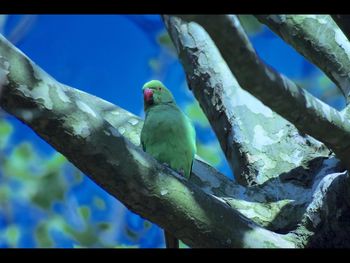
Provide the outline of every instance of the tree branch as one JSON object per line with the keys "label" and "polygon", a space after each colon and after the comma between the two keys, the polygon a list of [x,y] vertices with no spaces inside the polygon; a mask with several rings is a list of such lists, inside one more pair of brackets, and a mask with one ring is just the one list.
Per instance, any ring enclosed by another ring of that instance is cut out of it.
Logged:
{"label": "tree branch", "polygon": [[349,248],[350,244],[350,237],[348,233],[350,232],[350,226],[348,221],[350,209],[350,179],[347,171],[330,173],[321,179],[317,180],[313,187],[313,199],[307,208],[300,225],[295,232],[295,237],[303,247],[323,248],[321,247],[334,248]]}
{"label": "tree branch", "polygon": [[[2,78],[0,106],[29,126],[41,137],[64,155],[83,172],[109,193],[117,198],[133,211],[165,228],[189,245],[195,247],[295,247],[294,243],[289,240],[289,235],[280,235],[264,229],[247,219],[228,205],[224,200],[207,193],[193,183],[178,175],[173,171],[161,165],[124,137],[122,133],[133,139],[134,143],[138,143],[137,129],[131,128],[139,125],[139,121],[135,118],[118,107],[107,108],[113,104],[107,104],[102,100],[59,83],[38,67],[27,57],[7,41],[4,37],[0,36],[0,70]],[[108,117],[121,115],[115,127],[108,121]],[[199,163],[196,169],[204,169],[203,164]],[[219,188],[220,184],[212,186]]]}
{"label": "tree branch", "polygon": [[194,23],[188,23],[175,17],[163,16],[166,26],[176,48],[186,73],[188,83],[196,98],[200,104],[219,140],[222,148],[238,182],[245,185],[260,184],[280,174],[287,172],[296,167],[307,163],[314,158],[322,156],[328,156],[329,153],[321,143],[306,135],[299,134],[296,128],[290,123],[273,112],[256,98],[241,88],[223,60],[211,39],[201,27]]}
{"label": "tree branch", "polygon": [[350,43],[348,39],[329,15],[256,15],[257,19],[269,27],[285,41],[297,50],[301,54],[321,69],[338,87],[346,99],[349,104],[350,96]]}
{"label": "tree branch", "polygon": [[270,67],[262,62],[255,52],[247,36],[241,26],[236,16],[217,15],[214,20],[212,16],[198,15],[182,16],[183,19],[196,22],[203,26],[209,34],[215,43],[229,67],[234,74],[240,86],[261,100],[263,103],[295,125],[299,131],[310,135],[324,143],[334,151],[348,169],[350,169],[350,161],[348,157],[350,154],[350,123],[341,113],[316,98],[284,76],[278,73]]}

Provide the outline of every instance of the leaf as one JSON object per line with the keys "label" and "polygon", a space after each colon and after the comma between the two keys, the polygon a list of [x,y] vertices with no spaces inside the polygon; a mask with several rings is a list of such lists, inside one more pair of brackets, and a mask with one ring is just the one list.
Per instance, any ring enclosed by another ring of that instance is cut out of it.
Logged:
{"label": "leaf", "polygon": [[83,217],[84,221],[89,221],[89,220],[91,216],[91,211],[89,207],[87,206],[82,206],[78,208],[78,213],[81,214],[79,215]]}
{"label": "leaf", "polygon": [[171,39],[167,31],[165,30],[161,32],[157,37],[157,42],[161,45],[165,47],[169,48],[173,50],[175,50],[175,48]]}
{"label": "leaf", "polygon": [[217,141],[216,141],[207,144],[197,143],[197,155],[199,156],[213,166],[219,166],[221,162],[220,151],[220,147]]}
{"label": "leaf", "polygon": [[47,162],[46,165],[46,169],[53,171],[56,171],[62,168],[62,166],[66,164],[67,163],[67,159],[61,154],[57,152],[55,152]]}
{"label": "leaf", "polygon": [[325,75],[323,74],[319,74],[319,77],[317,78],[318,86],[323,89],[326,89],[332,85],[334,85],[332,81]]}
{"label": "leaf", "polygon": [[13,156],[13,157],[22,161],[26,161],[30,160],[35,156],[32,144],[29,143],[29,142],[25,142],[20,144],[14,149]]}
{"label": "leaf", "polygon": [[134,231],[128,228],[126,228],[125,231],[126,231],[126,235],[132,240],[136,242],[139,238],[138,234]]}
{"label": "leaf", "polygon": [[64,231],[67,223],[66,223],[64,218],[60,215],[55,215],[49,218],[51,219],[47,222],[48,228],[49,229],[57,230],[61,231]]}
{"label": "leaf", "polygon": [[78,244],[79,246],[90,247],[96,245],[96,244],[99,240],[98,235],[94,229],[95,228],[91,225],[87,225],[86,229],[83,231],[78,231],[73,228],[69,225],[65,224],[64,228],[64,232],[71,236]]}
{"label": "leaf", "polygon": [[155,59],[150,59],[149,62],[148,61],[150,67],[153,71],[158,72],[160,69],[160,64],[159,60]]}
{"label": "leaf", "polygon": [[0,204],[3,203],[7,202],[11,195],[11,191],[9,186],[6,184],[2,185],[1,183],[0,185]]}
{"label": "leaf", "polygon": [[52,247],[54,246],[54,242],[50,236],[49,234],[48,225],[46,222],[41,222],[36,226],[35,231],[35,239],[38,245],[38,247],[47,248]]}
{"label": "leaf", "polygon": [[30,143],[24,142],[14,147],[10,154],[6,156],[6,157],[3,161],[3,170],[4,174],[12,178],[10,179],[23,180],[32,180],[33,175],[31,171],[31,167],[36,156],[32,146]]}
{"label": "leaf", "polygon": [[185,111],[186,115],[195,123],[196,123],[201,126],[201,127],[206,128],[210,126],[209,122],[205,114],[204,114],[197,101],[193,101],[193,102],[186,106]]}
{"label": "leaf", "polygon": [[56,201],[63,201],[64,197],[66,186],[63,180],[63,178],[60,174],[60,170],[52,171],[47,173],[43,176],[39,178],[33,178],[38,181],[37,190],[32,194],[31,200],[40,207],[44,209],[50,209],[53,202]]}
{"label": "leaf", "polygon": [[93,198],[93,202],[94,206],[95,206],[100,210],[104,210],[106,209],[106,205],[105,201],[101,198],[97,196],[94,196]]}
{"label": "leaf", "polygon": [[7,241],[11,247],[17,247],[18,242],[20,238],[20,232],[21,234],[19,227],[15,225],[11,225],[7,227],[5,231],[5,237]]}
{"label": "leaf", "polygon": [[4,120],[0,120],[0,150],[5,148],[11,135],[13,131],[13,129],[12,125],[8,122]]}
{"label": "leaf", "polygon": [[82,172],[80,170],[73,166],[74,171],[73,172],[74,183],[77,184],[81,183],[82,182],[84,177],[83,176]]}
{"label": "leaf", "polygon": [[238,15],[240,21],[242,25],[242,26],[248,34],[253,35],[257,34],[263,31],[263,25],[252,15]]}
{"label": "leaf", "polygon": [[97,224],[99,230],[101,231],[105,231],[111,228],[111,224],[107,222],[102,222]]}

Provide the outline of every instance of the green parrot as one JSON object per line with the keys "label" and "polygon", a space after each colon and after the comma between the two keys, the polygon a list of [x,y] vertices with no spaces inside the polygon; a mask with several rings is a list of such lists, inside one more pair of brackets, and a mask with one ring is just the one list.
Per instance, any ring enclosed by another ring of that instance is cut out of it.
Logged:
{"label": "green parrot", "polygon": [[[175,170],[183,176],[188,179],[190,176],[193,162],[196,151],[196,146],[195,131],[190,120],[178,107],[171,92],[159,80],[153,80],[146,83],[143,88],[145,119],[141,134],[141,142],[143,150],[160,162],[166,164],[171,168]],[[164,230],[166,245],[167,248],[179,248],[179,240],[173,236],[168,232]]]}

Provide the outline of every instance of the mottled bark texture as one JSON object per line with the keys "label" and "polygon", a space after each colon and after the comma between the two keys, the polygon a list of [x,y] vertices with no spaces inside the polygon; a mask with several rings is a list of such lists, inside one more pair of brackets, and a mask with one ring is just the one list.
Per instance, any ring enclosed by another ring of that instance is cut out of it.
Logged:
{"label": "mottled bark texture", "polygon": [[329,15],[256,15],[257,19],[261,22],[265,24],[283,39],[287,43],[293,47],[301,54],[321,69],[338,87],[349,104],[350,96],[350,43],[348,39]]}
{"label": "mottled bark texture", "polygon": [[199,25],[165,17],[166,26],[173,41],[186,73],[188,83],[196,98],[199,102],[219,140],[222,148],[238,182],[245,185],[261,184],[274,177],[287,172],[298,166],[307,166],[307,163],[317,157],[328,156],[329,152],[325,146],[308,135],[299,133],[295,127],[263,104],[256,98],[241,88],[217,49],[215,45],[208,35]]}
{"label": "mottled bark texture", "polygon": [[[301,128],[305,125],[311,127],[306,122],[311,121],[315,131],[320,122],[332,126],[333,113],[327,118],[328,110],[335,114],[340,128],[346,114],[338,112],[306,93],[285,77],[270,69],[259,59],[235,16],[214,16],[185,15],[180,16],[163,16],[164,20],[187,75],[189,85],[209,119],[218,137],[225,136],[226,143],[232,140],[233,145],[250,153],[254,147],[254,135],[263,147],[257,148],[274,162],[274,171],[270,170],[269,179],[263,183],[249,188],[248,193],[255,192],[254,199],[258,199],[262,189],[264,193],[262,202],[266,209],[270,204],[274,204],[273,208],[260,211],[261,206],[256,206],[255,201],[248,201],[246,196],[239,200],[229,197],[222,197],[225,201],[248,217],[251,210],[259,214],[259,219],[254,219],[258,224],[279,233],[289,233],[299,247],[350,247],[350,240],[347,234],[340,233],[340,229],[350,230],[350,225],[348,219],[350,208],[349,201],[345,200],[349,194],[348,174],[337,159],[324,148],[321,143],[313,139],[305,140],[305,133],[309,130]],[[299,165],[295,162],[294,167],[286,172],[281,171],[286,162],[285,156],[295,156],[309,161]],[[285,120],[278,115],[266,114],[268,108],[257,101],[249,94],[245,95],[239,84],[292,123]],[[274,141],[269,125],[279,127],[280,140]],[[266,166],[270,164],[256,150],[252,156],[259,156]],[[332,140],[333,135],[329,133],[323,141]],[[269,130],[265,133],[258,131],[256,127]],[[295,125],[302,133],[295,132]],[[269,118],[273,118],[274,122],[269,123]],[[242,110],[238,108],[242,105],[246,107]],[[243,175],[235,174],[238,179]],[[348,131],[342,130],[344,136]],[[211,40],[203,28],[209,33]],[[227,134],[227,129],[232,134]],[[277,148],[282,143],[283,147]]]}
{"label": "mottled bark texture", "polygon": [[266,64],[259,58],[239,22],[238,17],[231,15],[182,15],[181,18],[185,21],[194,21],[201,25],[209,34],[216,45],[226,63],[236,78],[241,87],[256,97],[274,111],[289,121],[301,132],[309,135],[322,142],[334,151],[345,167],[350,168],[350,124],[349,120],[345,118],[343,114],[316,98],[305,90],[299,87],[285,76],[277,72]]}
{"label": "mottled bark texture", "polygon": [[[158,163],[139,148],[139,135],[142,124],[141,120],[126,111],[98,98],[59,83],[33,63],[33,62],[1,36],[0,41],[0,53],[1,91],[0,106],[29,126],[41,137],[104,189],[125,204],[129,209],[158,224],[192,247],[292,247],[296,246],[287,237],[262,228],[244,216],[219,197],[227,192],[239,195],[245,191],[202,162],[197,161],[194,166],[194,174],[190,182]],[[217,192],[218,196],[213,195]]]}
{"label": "mottled bark texture", "polygon": [[[30,127],[105,190],[125,204],[128,208],[171,232],[191,247],[252,247],[257,248],[280,247],[350,247],[349,224],[349,177],[333,154],[318,140],[297,131],[298,126],[289,119],[290,123],[275,113],[241,88],[245,88],[239,79],[237,72],[231,73],[231,68],[219,45],[220,54],[204,30],[195,23],[188,23],[177,18],[165,16],[165,21],[186,71],[188,81],[208,118],[240,183],[253,186],[246,187],[230,180],[205,163],[196,160],[190,180],[184,179],[168,168],[158,163],[139,148],[139,137],[143,121],[129,112],[94,96],[59,83],[42,70],[0,35],[0,106]],[[278,98],[290,105],[292,99],[287,90],[287,96]],[[244,161],[252,170],[244,170]],[[290,109],[300,113],[304,108],[294,110],[295,105]],[[263,85],[267,85],[267,80],[262,77]],[[270,92],[271,101],[275,93]]]}

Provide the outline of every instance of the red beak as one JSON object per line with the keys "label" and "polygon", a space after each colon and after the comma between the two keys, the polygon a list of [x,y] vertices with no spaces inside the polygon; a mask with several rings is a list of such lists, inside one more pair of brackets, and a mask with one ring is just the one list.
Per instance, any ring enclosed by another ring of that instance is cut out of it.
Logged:
{"label": "red beak", "polygon": [[148,104],[152,104],[153,102],[153,91],[150,89],[146,88],[144,91],[144,101],[148,103]]}

